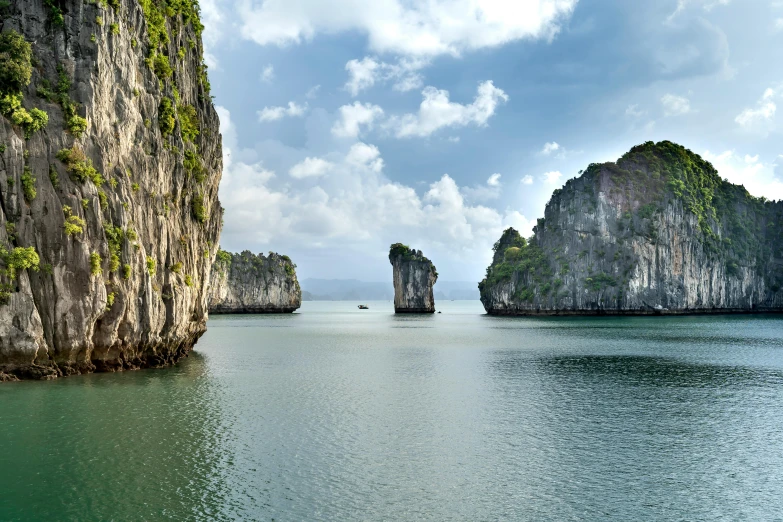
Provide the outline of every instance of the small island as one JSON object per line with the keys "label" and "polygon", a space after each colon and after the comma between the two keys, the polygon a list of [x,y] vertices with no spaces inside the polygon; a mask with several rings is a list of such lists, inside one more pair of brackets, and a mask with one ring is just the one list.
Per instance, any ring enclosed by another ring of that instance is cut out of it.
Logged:
{"label": "small island", "polygon": [[414,250],[401,243],[396,243],[390,246],[389,259],[393,267],[393,281],[395,294],[394,301],[395,313],[435,313],[433,288],[438,276],[436,268],[428,258],[424,257],[421,251]]}
{"label": "small island", "polygon": [[270,252],[267,257],[261,254],[255,255],[248,251],[244,251],[239,255],[220,250],[212,269],[209,292],[209,314],[218,314],[292,313],[301,306],[302,294],[295,272],[296,266],[288,256]]}

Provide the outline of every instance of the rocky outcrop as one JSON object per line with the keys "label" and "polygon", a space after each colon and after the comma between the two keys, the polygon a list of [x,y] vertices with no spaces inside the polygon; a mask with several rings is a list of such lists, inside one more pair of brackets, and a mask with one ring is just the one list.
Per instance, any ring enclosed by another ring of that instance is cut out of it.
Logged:
{"label": "rocky outcrop", "polygon": [[393,267],[393,282],[395,294],[394,301],[395,313],[435,313],[433,288],[438,276],[436,269],[430,260],[423,256],[421,251],[413,250],[404,244],[397,243],[390,246],[389,259]]}
{"label": "rocky outcrop", "polygon": [[288,256],[270,252],[268,257],[261,254],[255,255],[248,251],[237,254],[220,251],[213,267],[209,295],[209,313],[214,314],[224,314],[241,313],[246,314],[269,313],[292,313],[301,306],[302,294],[295,270],[296,267]]}
{"label": "rocky outcrop", "polygon": [[710,163],[682,147],[669,142],[647,143],[634,148],[615,163],[595,164],[554,192],[529,241],[512,229],[506,230],[496,244],[493,262],[479,286],[484,307],[491,314],[655,314],[783,311],[783,203],[752,197],[744,188],[724,181]]}
{"label": "rocky outcrop", "polygon": [[196,0],[166,3],[158,0],[71,0],[43,1],[11,0],[0,7],[3,36],[0,40],[0,232],[0,378],[47,378],[93,371],[111,371],[168,365],[186,354],[206,329],[207,284],[218,243],[222,217],[217,195],[223,161],[218,118],[211,101],[205,67],[202,62],[201,27]]}

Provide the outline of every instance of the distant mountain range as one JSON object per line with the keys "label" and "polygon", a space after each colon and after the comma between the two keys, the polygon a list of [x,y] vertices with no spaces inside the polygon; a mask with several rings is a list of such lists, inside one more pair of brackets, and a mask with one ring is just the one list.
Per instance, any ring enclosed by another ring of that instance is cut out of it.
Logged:
{"label": "distant mountain range", "polygon": [[[370,301],[385,300],[392,301],[394,297],[394,290],[391,282],[368,282],[351,279],[321,279],[309,278],[300,281],[303,301]],[[476,282],[456,281],[439,281],[434,285],[435,300],[478,300],[480,296]]]}

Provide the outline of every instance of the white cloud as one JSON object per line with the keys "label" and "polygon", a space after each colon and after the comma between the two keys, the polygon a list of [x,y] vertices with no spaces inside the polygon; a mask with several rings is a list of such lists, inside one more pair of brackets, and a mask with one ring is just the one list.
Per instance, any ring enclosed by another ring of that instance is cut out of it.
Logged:
{"label": "white cloud", "polygon": [[346,156],[345,160],[348,164],[370,170],[372,172],[378,173],[382,171],[384,166],[384,162],[380,155],[379,149],[374,145],[370,145],[360,142],[353,145]]}
{"label": "white cloud", "polygon": [[533,177],[530,175],[526,175],[521,179],[521,183],[525,185],[532,185],[534,181]]}
{"label": "white cloud", "polygon": [[308,107],[307,104],[303,105],[298,105],[294,102],[289,102],[287,107],[266,107],[257,113],[260,122],[277,121],[287,116],[292,117],[299,117],[304,115]]}
{"label": "white cloud", "polygon": [[[359,142],[342,151],[306,157],[290,169],[291,176],[280,179],[268,167],[247,159],[255,157],[254,151],[237,150],[237,133],[227,109],[217,107],[224,139],[224,173],[220,188],[220,198],[226,213],[222,240],[229,249],[235,244],[262,250],[270,248],[291,253],[305,244],[309,250],[326,249],[335,260],[335,253],[345,252],[351,259],[385,257],[389,244],[401,240],[422,249],[439,262],[439,269],[449,262],[462,274],[468,265],[473,273],[480,274],[490,261],[492,245],[507,226],[513,226],[528,236],[534,223],[514,209],[502,211],[471,202],[465,195],[467,191],[444,173],[420,192],[410,186],[389,180],[384,173],[384,163],[379,149],[375,145]],[[500,180],[490,175],[484,188],[498,190],[490,185]],[[319,175],[315,186],[311,176]],[[293,153],[302,153],[297,149],[287,149]]]}
{"label": "white cloud", "polygon": [[547,142],[544,146],[540,153],[540,154],[545,155],[550,155],[560,150],[561,149],[560,145],[556,142]]}
{"label": "white cloud", "polygon": [[627,107],[625,111],[625,115],[634,118],[638,118],[644,116],[646,112],[639,109],[639,104],[632,104]]}
{"label": "white cloud", "polygon": [[689,99],[684,97],[671,94],[666,94],[660,99],[663,106],[665,115],[668,116],[682,115],[691,112],[691,108]]}
{"label": "white cloud", "polygon": [[508,100],[507,96],[504,91],[494,86],[493,81],[485,81],[479,85],[477,95],[472,104],[464,105],[449,101],[449,92],[431,87],[425,88],[422,92],[423,98],[417,114],[407,114],[390,118],[386,126],[392,130],[398,138],[417,137],[427,137],[443,127],[461,127],[473,124],[479,126],[485,126],[499,104]]}
{"label": "white cloud", "polygon": [[350,105],[344,105],[339,108],[340,117],[331,130],[332,134],[339,137],[358,137],[362,128],[372,129],[374,121],[380,118],[384,115],[383,109],[379,106],[368,103],[364,104],[357,101]]}
{"label": "white cloud", "polygon": [[487,183],[489,186],[496,187],[500,186],[500,182],[501,174],[497,173],[494,173],[488,178]]}
{"label": "white cloud", "polygon": [[458,55],[462,52],[493,47],[523,39],[552,39],[574,11],[577,0],[522,0],[511,2],[499,0],[432,0],[425,2],[411,2],[403,0],[375,0],[371,2],[357,2],[353,0],[335,0],[328,2],[319,0],[238,0],[237,6],[242,21],[241,35],[261,45],[275,44],[280,46],[312,40],[319,33],[335,34],[341,32],[354,31],[367,34],[370,48],[377,52],[429,57],[445,54]]}
{"label": "white cloud", "polygon": [[347,62],[345,68],[349,74],[349,79],[344,88],[356,97],[361,91],[370,88],[378,82],[394,81],[394,90],[405,92],[420,88],[423,83],[423,77],[417,72],[430,63],[424,59],[400,59],[397,64],[390,64],[371,57],[366,57],[361,60],[354,59]]}
{"label": "white cloud", "polygon": [[741,155],[732,150],[716,154],[707,151],[702,155],[706,160],[711,162],[721,176],[734,184],[743,185],[753,195],[757,197],[765,197],[772,200],[783,200],[783,182],[775,174],[776,164],[759,161],[759,156]]}
{"label": "white cloud", "polygon": [[543,179],[546,183],[553,184],[559,184],[562,177],[562,173],[558,171],[550,171],[543,174]]}
{"label": "white cloud", "polygon": [[321,88],[321,84],[318,84],[309,89],[305,95],[305,97],[309,99],[313,99],[317,97],[319,92]]}
{"label": "white cloud", "polygon": [[275,74],[273,65],[269,64],[269,65],[265,66],[261,74],[260,78],[262,82],[267,83],[271,83],[274,78],[275,78]]}
{"label": "white cloud", "polygon": [[294,178],[299,179],[322,176],[331,170],[335,166],[331,163],[321,158],[315,158],[307,157],[302,162],[295,165],[289,170],[289,175]]}
{"label": "white cloud", "polygon": [[460,141],[460,137],[458,136],[452,136],[447,138],[448,141],[454,143],[459,143]]}
{"label": "white cloud", "polygon": [[765,133],[773,129],[774,118],[777,106],[774,100],[777,94],[777,89],[773,88],[766,89],[761,98],[757,103],[756,108],[748,108],[743,111],[734,119],[743,129]]}
{"label": "white cloud", "polygon": [[778,30],[783,30],[783,18],[777,18],[774,22],[775,29]]}

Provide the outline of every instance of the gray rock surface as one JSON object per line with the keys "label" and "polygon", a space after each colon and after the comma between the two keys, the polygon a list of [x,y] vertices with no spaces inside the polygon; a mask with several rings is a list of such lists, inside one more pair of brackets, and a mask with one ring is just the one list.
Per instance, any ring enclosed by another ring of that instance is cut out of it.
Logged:
{"label": "gray rock surface", "polygon": [[430,260],[423,256],[422,252],[411,249],[405,245],[397,243],[390,246],[389,260],[393,267],[394,305],[396,313],[435,313],[435,308],[433,288],[438,276],[436,269]]}
{"label": "gray rock surface", "polygon": [[496,245],[493,262],[479,286],[483,305],[489,314],[654,314],[783,311],[783,244],[780,225],[783,221],[783,202],[770,202],[750,196],[744,188],[724,182],[710,164],[685,149],[668,142],[638,146],[616,163],[590,166],[584,174],[555,191],[529,242],[512,229],[507,229]]}
{"label": "gray rock surface", "polygon": [[[0,281],[9,291],[0,307],[0,379],[47,378],[96,371],[111,371],[168,365],[186,355],[206,328],[207,286],[219,239],[223,213],[217,197],[222,165],[219,121],[209,95],[197,19],[186,20],[181,14],[163,18],[169,41],[151,46],[151,31],[139,0],[113,0],[107,4],[78,0],[55,1],[52,8],[40,0],[12,0],[2,19],[3,32],[17,31],[32,45],[34,67],[30,83],[23,90],[23,106],[47,111],[49,125],[26,140],[23,130],[6,116],[0,118],[0,244],[8,253],[19,247],[33,247],[41,264],[8,276],[8,259],[0,260]],[[78,180],[78,172],[56,157],[63,149],[81,150],[103,179]],[[165,137],[159,123],[163,98],[173,99],[172,131]],[[159,62],[161,80],[145,60],[157,46],[157,56],[168,55],[171,76]],[[77,115],[86,119],[83,135],[65,110],[70,100]],[[37,195],[26,200],[23,189],[25,172],[31,174]],[[200,134],[183,138],[187,110]],[[81,224],[81,231],[66,235],[65,221]],[[197,161],[184,168],[185,150]],[[57,92],[63,84],[65,97]]]}
{"label": "gray rock surface", "polygon": [[247,250],[239,254],[231,254],[221,251],[213,266],[209,295],[209,314],[255,313],[292,313],[301,306],[302,294],[295,272],[295,266],[288,256],[270,252],[268,256],[254,255]]}

